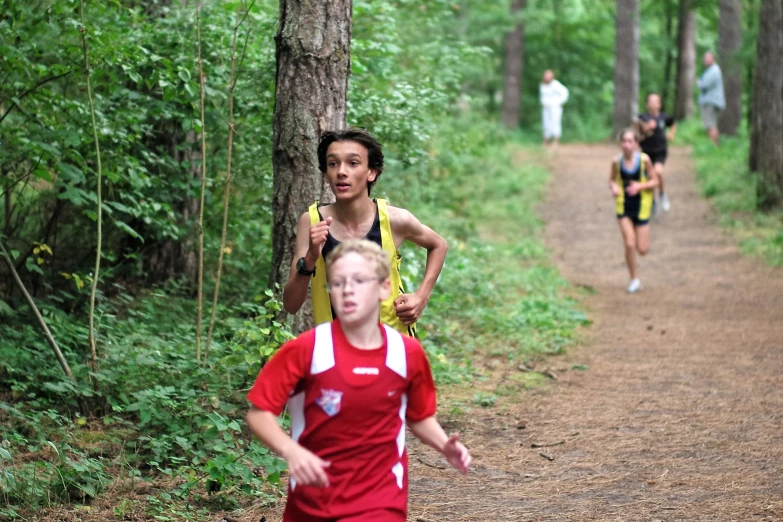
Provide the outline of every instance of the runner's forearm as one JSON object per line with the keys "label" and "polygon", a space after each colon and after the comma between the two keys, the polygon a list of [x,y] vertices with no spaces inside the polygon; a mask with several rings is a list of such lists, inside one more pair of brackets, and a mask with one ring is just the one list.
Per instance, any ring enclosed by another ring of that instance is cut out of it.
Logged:
{"label": "runner's forearm", "polygon": [[409,421],[407,424],[412,433],[422,442],[442,453],[444,447],[449,438],[434,416],[428,417],[420,421],[412,422]]}
{"label": "runner's forearm", "polygon": [[246,418],[248,425],[255,436],[267,447],[285,459],[292,446],[297,444],[288,434],[284,432],[277,422],[276,416],[269,412],[261,410],[255,407],[251,407],[247,414]]}
{"label": "runner's forearm", "polygon": [[428,251],[424,276],[421,283],[416,291],[420,295],[428,300],[434,288],[434,286],[444,265],[448,249],[448,244],[442,237],[438,245]]}
{"label": "runner's forearm", "polygon": [[295,269],[292,269],[287,282],[284,288],[282,298],[284,308],[289,313],[293,314],[297,313],[304,303],[307,298],[308,289],[311,277],[299,274]]}

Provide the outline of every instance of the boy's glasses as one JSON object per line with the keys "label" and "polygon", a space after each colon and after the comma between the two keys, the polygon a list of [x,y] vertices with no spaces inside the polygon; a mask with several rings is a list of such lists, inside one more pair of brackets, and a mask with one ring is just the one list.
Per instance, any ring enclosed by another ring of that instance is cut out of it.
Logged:
{"label": "boy's glasses", "polygon": [[384,278],[376,277],[357,276],[359,277],[349,278],[342,280],[338,280],[325,284],[326,291],[329,293],[344,291],[346,287],[349,283],[358,287],[363,287],[373,281],[382,281]]}

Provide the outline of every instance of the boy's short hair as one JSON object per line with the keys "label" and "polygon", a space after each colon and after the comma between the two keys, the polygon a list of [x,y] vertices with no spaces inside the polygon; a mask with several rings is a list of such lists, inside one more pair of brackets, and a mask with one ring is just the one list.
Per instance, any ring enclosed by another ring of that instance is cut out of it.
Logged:
{"label": "boy's short hair", "polygon": [[390,277],[391,264],[388,254],[376,243],[363,239],[349,239],[339,244],[328,256],[326,260],[326,269],[328,273],[331,269],[332,265],[339,259],[350,253],[357,253],[373,264],[377,276],[385,280]]}
{"label": "boy's short hair", "polygon": [[377,174],[375,180],[367,184],[368,196],[372,187],[380,176],[384,169],[384,157],[381,144],[376,139],[373,135],[364,129],[353,127],[347,129],[332,131],[326,131],[321,136],[317,150],[319,170],[324,174],[327,169],[327,165],[326,158],[328,149],[331,144],[336,142],[351,141],[358,143],[364,147],[367,151],[368,163],[369,168],[375,170]]}
{"label": "boy's short hair", "polygon": [[657,96],[660,98],[661,98],[661,94],[656,91],[651,91],[647,93],[645,100],[648,101],[651,96]]}

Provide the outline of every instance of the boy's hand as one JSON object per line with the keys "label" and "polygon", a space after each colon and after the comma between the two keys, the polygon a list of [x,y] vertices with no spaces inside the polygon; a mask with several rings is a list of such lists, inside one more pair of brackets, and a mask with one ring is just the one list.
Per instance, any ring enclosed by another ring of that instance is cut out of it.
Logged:
{"label": "boy's hand", "polygon": [[472,459],[467,448],[460,442],[459,443],[460,433],[451,435],[441,451],[443,455],[447,460],[449,464],[464,475],[468,474],[468,469],[472,461]]}
{"label": "boy's hand", "polygon": [[626,189],[627,194],[630,196],[636,196],[641,190],[641,186],[640,182],[632,181]]}
{"label": "boy's hand", "polygon": [[308,260],[314,265],[317,260],[320,256],[326,241],[332,221],[332,217],[328,217],[324,220],[310,226],[309,245],[307,256]]}
{"label": "boy's hand", "polygon": [[395,311],[399,319],[406,325],[414,324],[420,317],[423,310],[426,307],[427,301],[420,297],[417,292],[409,294],[403,294],[396,298],[394,302]]}
{"label": "boy's hand", "polygon": [[666,134],[666,137],[667,141],[673,141],[674,139],[674,134],[670,132]]}
{"label": "boy's hand", "polygon": [[325,469],[330,466],[330,462],[324,461],[308,450],[296,443],[285,453],[285,459],[289,469],[290,476],[300,484],[321,487],[329,487],[329,481]]}
{"label": "boy's hand", "polygon": [[612,193],[615,198],[619,196],[620,194],[620,190],[618,185],[616,184],[618,183],[611,183],[611,187]]}

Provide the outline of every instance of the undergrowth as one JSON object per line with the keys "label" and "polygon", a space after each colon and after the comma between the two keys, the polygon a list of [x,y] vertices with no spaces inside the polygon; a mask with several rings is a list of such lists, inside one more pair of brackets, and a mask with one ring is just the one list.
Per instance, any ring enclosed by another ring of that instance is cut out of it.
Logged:
{"label": "undergrowth", "polygon": [[682,130],[678,132],[679,140],[693,145],[693,156],[702,194],[710,200],[719,217],[721,226],[730,231],[738,241],[743,252],[763,257],[768,263],[777,266],[783,266],[783,212],[764,213],[757,210],[756,190],[758,179],[757,175],[749,171],[748,164],[749,139],[744,124],[740,129],[736,137],[721,136],[720,147],[714,147],[697,121],[693,118],[680,125]]}

